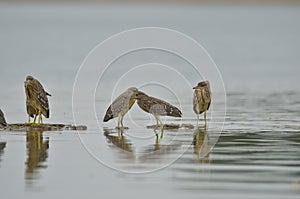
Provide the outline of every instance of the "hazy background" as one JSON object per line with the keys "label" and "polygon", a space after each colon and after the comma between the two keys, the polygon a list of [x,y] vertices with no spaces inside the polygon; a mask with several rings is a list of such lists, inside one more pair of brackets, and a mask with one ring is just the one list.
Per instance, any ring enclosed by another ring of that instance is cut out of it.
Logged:
{"label": "hazy background", "polygon": [[[101,3],[83,1],[72,3],[68,1],[17,3],[17,1],[6,1],[0,4],[0,107],[5,114],[8,123],[23,122],[27,120],[25,105],[25,96],[23,82],[28,74],[37,77],[52,96],[50,99],[51,117],[44,122],[57,123],[73,123],[72,94],[73,85],[77,71],[87,54],[98,44],[112,35],[128,29],[151,26],[170,28],[184,33],[198,41],[208,52],[216,63],[222,75],[227,93],[227,110],[225,126],[218,143],[205,158],[198,158],[205,139],[211,140],[212,131],[208,132],[208,138],[204,134],[193,131],[167,131],[163,140],[157,144],[152,130],[144,128],[152,120],[135,105],[132,112],[137,114],[141,128],[135,128],[130,128],[119,146],[113,137],[105,136],[102,130],[91,125],[96,119],[91,120],[91,113],[85,109],[85,101],[81,102],[82,107],[79,111],[83,124],[88,125],[88,130],[80,134],[82,140],[86,141],[100,159],[122,169],[146,169],[164,165],[168,161],[178,155],[177,146],[185,147],[187,151],[175,162],[166,168],[146,175],[133,175],[121,173],[105,166],[99,162],[85,150],[76,131],[40,132],[0,132],[0,179],[1,196],[5,198],[102,198],[138,197],[151,198],[155,197],[168,198],[200,197],[211,198],[298,198],[300,191],[299,128],[300,114],[299,87],[300,61],[299,57],[300,47],[300,6],[298,1],[227,1],[196,3],[194,1],[175,3],[168,1],[161,3],[129,1],[108,1]],[[184,122],[195,124],[195,117],[191,105],[192,89],[183,106]],[[147,154],[162,147],[162,153],[155,154],[144,161],[133,158],[134,154],[124,152],[122,146],[137,148],[140,155]],[[97,114],[101,119],[108,104],[97,98],[96,102]],[[166,56],[151,56],[153,52],[146,52],[138,57],[163,60]],[[114,132],[115,120],[105,124]],[[150,139],[136,140],[134,136],[149,136],[153,135]],[[128,115],[123,122],[131,127]],[[177,143],[174,148],[168,143],[169,139]],[[129,57],[127,64],[134,63],[135,59]],[[104,98],[111,97],[104,95],[98,94]],[[165,96],[163,91],[158,96]],[[175,122],[168,117],[168,122]]]}
{"label": "hazy background", "polygon": [[[152,3],[148,0],[146,4],[134,3],[78,3],[28,3],[6,3],[0,5],[0,43],[0,65],[1,75],[8,78],[1,78],[1,89],[7,91],[0,93],[14,102],[24,114],[24,100],[23,82],[27,74],[31,74],[40,78],[50,93],[55,93],[58,88],[67,94],[68,99],[71,104],[71,92],[76,73],[81,63],[92,48],[112,35],[128,29],[150,26],[169,28],[179,31],[192,37],[204,47],[215,61],[222,75],[227,92],[255,92],[268,93],[286,91],[299,91],[298,85],[299,81],[298,75],[300,71],[298,55],[300,50],[299,4],[280,4],[274,3],[261,4],[257,3],[217,4]],[[52,99],[52,103],[59,102],[59,95]],[[17,98],[10,99],[12,92]],[[13,89],[6,89],[9,84]]]}

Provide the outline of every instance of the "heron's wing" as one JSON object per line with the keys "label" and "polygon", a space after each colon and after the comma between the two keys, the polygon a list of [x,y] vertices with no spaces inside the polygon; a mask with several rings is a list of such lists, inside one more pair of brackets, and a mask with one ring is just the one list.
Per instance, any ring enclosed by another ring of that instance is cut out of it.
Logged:
{"label": "heron's wing", "polygon": [[30,104],[27,100],[26,103],[26,107],[27,113],[30,117],[34,117],[35,114],[37,114],[37,111],[35,107],[31,105],[31,102]]}
{"label": "heron's wing", "polygon": [[40,82],[38,80],[34,79],[33,82],[33,88],[34,96],[36,96],[36,99],[42,108],[46,110],[49,110],[49,107],[47,95],[48,94],[44,89]]}
{"label": "heron's wing", "polygon": [[182,114],[180,110],[176,107],[165,101],[152,97],[147,96],[149,97],[144,97],[140,102],[139,106],[145,111],[153,114],[164,115],[172,116],[177,117],[181,117]]}
{"label": "heron's wing", "polygon": [[198,114],[199,110],[199,96],[198,98],[197,90],[194,91],[193,104],[193,108],[194,112]]}
{"label": "heron's wing", "polygon": [[207,107],[207,111],[209,109],[211,102],[209,102]]}
{"label": "heron's wing", "polygon": [[133,95],[133,92],[129,90],[128,90],[124,92],[114,100],[107,110],[104,119],[104,121],[107,121],[113,118],[118,116],[118,114],[125,114],[131,107],[134,104],[135,100],[131,100],[131,96]]}
{"label": "heron's wing", "polygon": [[209,109],[211,102],[211,96],[212,98],[211,93],[209,85],[206,89],[205,87],[204,94],[204,98],[203,96],[205,103],[209,104],[207,106],[207,111]]}
{"label": "heron's wing", "polygon": [[200,115],[203,111],[202,108],[205,102],[204,96],[202,91],[200,90],[195,90],[194,94],[193,103],[194,109],[195,113],[199,114],[200,112]]}
{"label": "heron's wing", "polygon": [[157,98],[158,103],[163,106],[165,113],[166,111],[166,115],[176,117],[181,117],[182,114],[180,110],[176,107],[165,101],[158,99]]}

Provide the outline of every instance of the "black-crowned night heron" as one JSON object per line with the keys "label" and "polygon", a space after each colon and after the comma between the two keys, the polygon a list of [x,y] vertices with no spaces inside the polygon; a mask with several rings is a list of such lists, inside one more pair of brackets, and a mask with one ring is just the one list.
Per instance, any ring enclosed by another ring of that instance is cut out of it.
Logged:
{"label": "black-crowned night heron", "polygon": [[160,99],[159,99],[149,96],[143,92],[141,92],[139,91],[137,95],[137,102],[139,107],[146,112],[151,114],[155,117],[156,121],[156,128],[158,128],[160,122],[162,128],[162,130],[164,125],[163,123],[160,119],[159,116],[164,116],[181,117],[182,115],[181,111],[176,107]]}
{"label": "black-crowned night heron", "polygon": [[204,116],[205,124],[206,126],[206,113],[210,106],[211,102],[211,93],[209,81],[203,81],[199,83],[198,84],[197,86],[193,88],[194,90],[193,105],[193,109],[194,111],[197,115],[197,126],[199,120],[200,114],[204,112]]}
{"label": "black-crowned night heron", "polygon": [[40,82],[36,79],[31,76],[27,76],[26,81],[24,82],[26,98],[26,106],[28,117],[28,123],[30,123],[30,117],[33,117],[34,119],[33,123],[35,124],[36,120],[36,117],[39,116],[38,123],[39,124],[43,123],[42,122],[42,114],[47,118],[49,118],[50,112],[49,108],[48,97],[46,96],[51,96],[50,94],[46,92]]}
{"label": "black-crowned night heron", "polygon": [[106,122],[110,120],[111,119],[118,117],[118,128],[120,128],[120,124],[122,128],[123,126],[123,121],[124,115],[128,112],[135,102],[136,100],[136,95],[138,91],[138,89],[134,87],[131,87],[124,92],[114,100],[107,110],[103,120],[103,122]]}
{"label": "black-crowned night heron", "polygon": [[6,120],[5,119],[4,114],[0,108],[0,127],[7,126]]}

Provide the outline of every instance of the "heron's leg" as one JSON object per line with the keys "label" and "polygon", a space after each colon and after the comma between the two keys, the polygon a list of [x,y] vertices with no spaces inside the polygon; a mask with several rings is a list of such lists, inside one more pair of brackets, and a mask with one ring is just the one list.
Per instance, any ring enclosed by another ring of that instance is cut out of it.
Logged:
{"label": "heron's leg", "polygon": [[37,115],[35,113],[33,122],[35,125],[36,121]]}
{"label": "heron's leg", "polygon": [[40,111],[39,110],[38,115],[39,115],[38,124],[41,124],[42,120],[42,116]]}
{"label": "heron's leg", "polygon": [[28,113],[28,122],[26,123],[30,124],[30,115]]}
{"label": "heron's leg", "polygon": [[159,124],[159,119],[157,115],[155,115],[156,123],[156,127],[154,129],[156,130],[158,128]]}
{"label": "heron's leg", "polygon": [[158,121],[159,121],[161,125],[162,131],[164,130],[164,125],[162,121],[160,119],[158,115]]}
{"label": "heron's leg", "polygon": [[121,115],[120,124],[121,122],[121,128],[123,128],[123,121],[124,115]]}
{"label": "heron's leg", "polygon": [[121,117],[120,113],[118,116],[118,124],[117,128],[120,128],[120,125],[121,121],[120,123]]}
{"label": "heron's leg", "polygon": [[164,134],[164,128],[162,128],[161,131],[160,139],[162,139]]}
{"label": "heron's leg", "polygon": [[197,127],[199,127],[199,114],[197,114]]}
{"label": "heron's leg", "polygon": [[117,129],[118,133],[118,138],[121,138],[122,134],[123,134],[120,128]]}

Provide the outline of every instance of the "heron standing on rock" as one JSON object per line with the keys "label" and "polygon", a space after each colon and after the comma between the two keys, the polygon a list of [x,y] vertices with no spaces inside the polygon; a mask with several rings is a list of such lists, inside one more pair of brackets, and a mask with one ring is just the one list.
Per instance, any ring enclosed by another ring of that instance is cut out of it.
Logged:
{"label": "heron standing on rock", "polygon": [[159,99],[149,96],[143,92],[141,92],[139,91],[137,95],[137,102],[139,107],[146,112],[152,114],[155,118],[157,123],[156,126],[156,130],[158,127],[160,122],[162,128],[163,130],[164,125],[162,121],[160,120],[159,116],[164,116],[181,117],[182,115],[181,111],[176,107],[160,99]]}
{"label": "heron standing on rock", "polygon": [[38,123],[39,124],[43,123],[42,122],[42,113],[48,119],[50,115],[50,111],[49,107],[48,98],[47,96],[52,96],[47,92],[45,91],[42,85],[38,80],[31,76],[27,76],[25,81],[24,83],[26,98],[26,106],[28,117],[28,123],[30,123],[30,117],[34,117],[33,123],[34,125],[36,121],[36,117],[39,116]]}
{"label": "heron standing on rock", "polygon": [[138,89],[134,87],[131,87],[124,92],[114,100],[107,110],[103,120],[103,122],[106,122],[110,120],[111,119],[118,117],[118,128],[123,127],[123,120],[124,116],[131,108],[135,102],[136,100],[136,95],[138,91]]}
{"label": "heron standing on rock", "polygon": [[205,127],[206,125],[206,113],[210,106],[211,102],[211,98],[212,94],[211,93],[209,81],[203,81],[199,83],[198,84],[197,86],[193,88],[194,90],[193,105],[193,109],[194,111],[197,115],[197,125],[198,127],[198,123],[200,115],[200,114],[204,112]]}

